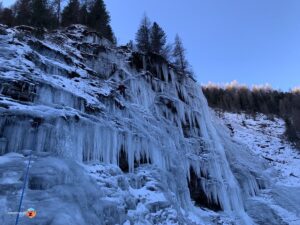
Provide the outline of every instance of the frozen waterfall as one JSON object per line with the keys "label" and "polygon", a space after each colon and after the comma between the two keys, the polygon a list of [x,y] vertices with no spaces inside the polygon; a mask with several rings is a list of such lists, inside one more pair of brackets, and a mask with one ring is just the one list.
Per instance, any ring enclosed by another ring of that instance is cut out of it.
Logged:
{"label": "frozen waterfall", "polygon": [[[238,224],[255,224],[245,211],[245,200],[268,186],[268,176],[264,171],[264,164],[245,151],[245,147],[232,141],[224,128],[220,126],[210,112],[205,98],[198,84],[191,78],[179,73],[166,61],[158,55],[145,56],[125,48],[115,48],[95,37],[83,36],[81,25],[71,29],[47,34],[44,40],[38,40],[29,33],[19,28],[7,29],[7,35],[1,35],[0,52],[0,150],[2,155],[12,152],[19,153],[26,149],[31,149],[37,152],[49,152],[58,157],[74,160],[78,162],[100,162],[117,165],[126,172],[132,173],[142,164],[151,164],[175,177],[177,182],[166,187],[171,191],[182,209],[197,213],[196,206],[202,207],[221,212],[235,218]],[[21,32],[25,32],[22,40],[15,39],[11,44],[12,37]],[[117,90],[120,83],[126,87],[124,96]],[[57,43],[64,37],[64,48]],[[102,50],[97,52],[90,50],[100,46]]]}

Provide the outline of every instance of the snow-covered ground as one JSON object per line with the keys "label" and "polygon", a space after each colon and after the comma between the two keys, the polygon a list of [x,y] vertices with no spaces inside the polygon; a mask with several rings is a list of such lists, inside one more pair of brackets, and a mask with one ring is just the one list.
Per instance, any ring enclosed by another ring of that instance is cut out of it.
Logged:
{"label": "snow-covered ground", "polygon": [[[300,186],[300,149],[296,149],[291,143],[285,140],[284,131],[285,133],[285,122],[280,118],[271,119],[265,115],[261,114],[257,114],[254,118],[248,115],[224,112],[220,115],[218,114],[224,123],[232,137],[239,142],[243,143],[254,153],[268,161],[269,166],[275,169],[279,172],[278,183],[280,183],[291,186]],[[231,126],[234,130],[230,129]]]}
{"label": "snow-covered ground", "polygon": [[[273,190],[268,189],[260,191],[261,193],[248,202],[250,206],[252,202],[261,203],[255,212],[258,218],[266,217],[265,205],[268,205],[279,217],[283,218],[282,224],[299,225],[300,223],[299,211],[295,210],[300,207],[300,150],[295,148],[291,143],[287,141],[284,135],[285,129],[285,122],[280,118],[271,118],[262,114],[257,114],[254,118],[248,115],[240,113],[241,114],[225,112],[224,113],[216,112],[216,116],[220,118],[223,125],[227,127],[227,131],[236,141],[245,145],[249,151],[254,154],[259,158],[265,159],[268,163],[269,169],[274,170],[273,185]],[[294,202],[290,201],[291,197],[295,200]],[[270,221],[270,225],[276,222]]]}
{"label": "snow-covered ground", "polygon": [[182,215],[178,215],[178,209],[174,208],[174,204],[175,198],[174,193],[169,192],[165,187],[164,183],[167,182],[163,172],[157,168],[150,165],[145,165],[140,167],[133,173],[126,174],[122,172],[118,166],[100,163],[90,163],[85,166],[86,170],[90,176],[94,179],[101,188],[105,196],[103,199],[109,202],[113,202],[119,206],[117,207],[123,208],[127,211],[128,219],[123,225],[130,224],[130,221],[135,221],[135,224],[143,224],[148,225],[155,224],[168,225],[166,224],[174,225],[182,224]]}

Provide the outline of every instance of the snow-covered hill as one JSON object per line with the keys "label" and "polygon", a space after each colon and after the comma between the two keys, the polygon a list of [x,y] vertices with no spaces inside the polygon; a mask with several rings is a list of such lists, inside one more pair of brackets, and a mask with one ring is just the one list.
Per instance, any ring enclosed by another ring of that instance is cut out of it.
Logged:
{"label": "snow-covered hill", "polygon": [[[272,181],[277,185],[287,187],[286,192],[295,192],[295,198],[299,199],[298,195],[300,194],[300,150],[295,148],[292,144],[285,140],[284,131],[285,133],[285,122],[280,118],[273,118],[262,114],[258,114],[253,117],[240,112],[240,114],[216,111],[216,116],[220,118],[220,123],[227,127],[227,132],[232,136],[234,140],[247,146],[251,154],[255,154],[257,158],[262,158],[267,160],[270,168],[275,169],[275,179]],[[275,196],[269,189],[261,192],[260,198],[270,206],[280,215],[286,219],[285,221],[289,224],[300,224],[299,213],[295,208],[299,208],[299,200],[295,206],[290,201],[278,203],[277,195],[281,195],[275,192]],[[292,193],[284,193],[287,197]],[[287,209],[283,209],[287,206]]]}
{"label": "snow-covered hill", "polygon": [[285,140],[284,131],[285,133],[285,122],[280,118],[271,118],[265,115],[261,114],[256,115],[255,118],[246,115],[242,113],[241,114],[229,113],[226,112],[221,114],[217,113],[229,130],[234,139],[246,145],[250,151],[267,160],[270,166],[276,169],[280,174],[277,181],[292,186],[300,186],[300,150],[295,148],[292,144]]}
{"label": "snow-covered hill", "polygon": [[276,168],[269,164],[268,160],[253,154],[250,146],[230,137],[227,130],[211,112],[197,83],[190,77],[176,72],[172,65],[157,55],[146,56],[124,47],[115,47],[96,33],[79,24],[65,29],[49,32],[42,39],[36,37],[37,30],[23,26],[14,28],[0,27],[0,206],[4,213],[0,215],[0,224],[12,224],[16,216],[7,213],[18,209],[25,169],[32,151],[32,160],[22,210],[32,207],[37,210],[38,216],[31,220],[22,216],[20,224],[83,225],[118,224],[293,224],[291,212],[296,225],[299,217],[298,201],[299,187],[276,182],[281,178]]}

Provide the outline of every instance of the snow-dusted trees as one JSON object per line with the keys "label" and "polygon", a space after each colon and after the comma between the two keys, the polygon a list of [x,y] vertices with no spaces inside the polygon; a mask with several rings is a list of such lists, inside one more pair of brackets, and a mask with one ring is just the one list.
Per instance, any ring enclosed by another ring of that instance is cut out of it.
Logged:
{"label": "snow-dusted trees", "polygon": [[62,13],[62,20],[61,22],[62,26],[68,26],[72,24],[76,24],[79,23],[80,9],[80,4],[78,0],[70,0],[68,4],[64,9]]}
{"label": "snow-dusted trees", "polygon": [[152,52],[157,54],[161,54],[166,43],[166,35],[162,28],[155,22],[154,22],[151,28],[150,36],[151,50]]}

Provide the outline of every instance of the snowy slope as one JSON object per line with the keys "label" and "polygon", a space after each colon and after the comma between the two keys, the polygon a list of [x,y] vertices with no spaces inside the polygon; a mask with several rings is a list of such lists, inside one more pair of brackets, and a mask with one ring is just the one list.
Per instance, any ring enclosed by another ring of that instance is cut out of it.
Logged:
{"label": "snowy slope", "polygon": [[[288,186],[278,183],[281,177],[265,158],[258,157],[242,142],[231,138],[226,129],[210,111],[206,101],[197,83],[189,77],[176,72],[173,66],[157,55],[146,56],[124,47],[115,47],[97,34],[80,25],[75,25],[68,28],[46,33],[42,40],[36,37],[34,28],[24,26],[13,28],[0,27],[0,206],[7,211],[13,211],[17,209],[26,164],[28,160],[28,151],[32,151],[34,159],[30,171],[23,208],[35,207],[41,215],[33,220],[22,219],[24,224],[47,224],[58,225],[79,224],[83,225],[116,224],[268,224],[285,224],[300,217],[297,205],[298,186]],[[0,224],[11,224],[15,218],[6,214],[0,214]],[[126,89],[124,94],[119,90],[122,85]],[[59,217],[54,216],[58,209]]]}
{"label": "snowy slope", "polygon": [[[258,158],[262,158],[267,160],[270,168],[274,169],[274,185],[285,191],[280,194],[277,189],[273,192],[269,190],[263,191],[260,196],[255,197],[264,202],[273,208],[278,214],[284,218],[286,223],[295,225],[300,224],[299,212],[294,208],[299,208],[300,172],[300,150],[295,148],[290,142],[286,141],[284,136],[285,128],[285,122],[280,118],[275,117],[271,119],[267,116],[262,114],[258,114],[253,117],[242,113],[238,114],[234,113],[222,112],[213,112],[221,119],[220,123],[227,127],[227,132],[238,142],[243,144],[248,147],[247,149]],[[298,200],[296,205],[288,200],[290,194],[292,196]],[[278,197],[284,195],[286,199],[278,201]]]}
{"label": "snowy slope", "polygon": [[285,130],[285,122],[280,118],[269,119],[268,117],[262,114],[258,114],[253,118],[244,114],[224,113],[221,117],[227,127],[233,127],[233,133],[229,128],[227,132],[232,133],[233,138],[239,142],[243,143],[248,146],[248,149],[262,158],[267,159],[269,166],[275,168],[279,173],[278,182],[291,186],[300,186],[300,150],[296,149],[292,144],[285,140],[284,134]]}

